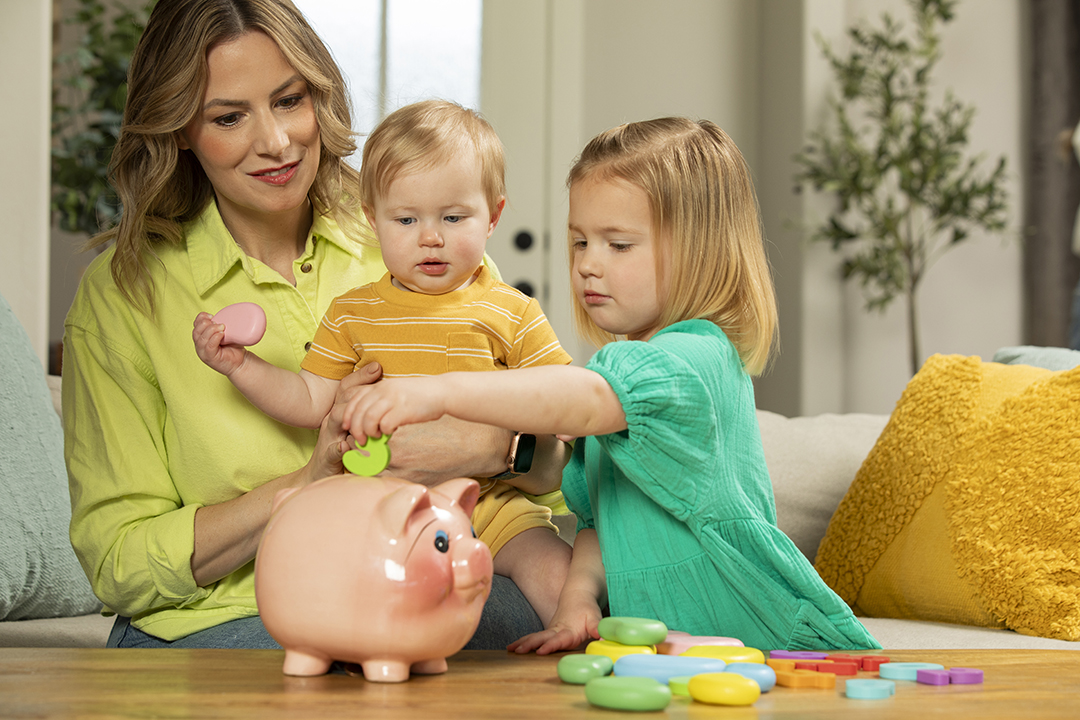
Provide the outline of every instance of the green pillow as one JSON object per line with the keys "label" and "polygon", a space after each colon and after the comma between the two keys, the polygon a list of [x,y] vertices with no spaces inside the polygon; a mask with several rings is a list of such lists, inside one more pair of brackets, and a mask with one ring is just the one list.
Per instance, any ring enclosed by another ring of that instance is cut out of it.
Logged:
{"label": "green pillow", "polygon": [[0,472],[0,620],[16,620],[89,614],[101,609],[69,543],[68,528],[71,514],[61,426],[53,406],[44,371],[25,332],[6,300],[0,295]]}
{"label": "green pillow", "polygon": [[1022,364],[1054,371],[1069,370],[1080,365],[1080,351],[1058,347],[1024,346],[1005,347],[998,350],[993,357],[993,362],[1016,365]]}

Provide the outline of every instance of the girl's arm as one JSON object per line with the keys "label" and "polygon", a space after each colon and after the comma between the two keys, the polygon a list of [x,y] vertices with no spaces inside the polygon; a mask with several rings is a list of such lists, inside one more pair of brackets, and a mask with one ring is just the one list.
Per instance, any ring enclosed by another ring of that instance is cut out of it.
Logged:
{"label": "girl's arm", "polygon": [[254,405],[275,420],[296,427],[319,427],[335,402],[339,381],[324,378],[303,370],[297,373],[272,365],[243,347],[223,344],[225,325],[213,323],[209,313],[200,313],[194,322],[193,337],[197,354],[204,363],[228,377],[233,384]]}
{"label": "girl's arm", "polygon": [[[397,477],[429,486],[433,486],[455,477],[489,477],[505,472],[507,453],[513,433],[504,427],[466,421],[447,415],[435,420],[399,427],[389,442],[391,460],[387,472]],[[569,458],[569,446],[553,438],[540,435],[537,440],[532,470],[514,480],[514,485],[530,494],[541,494],[558,489],[561,483],[562,470]],[[389,379],[370,385],[343,384],[332,412],[339,420],[344,419],[346,409],[352,401],[376,388],[392,383],[397,384],[400,379]],[[365,382],[373,383],[380,378],[381,371],[377,363],[370,363],[362,369],[373,374]],[[461,373],[466,374],[494,375],[497,373]]]}
{"label": "girl's arm", "polygon": [[626,419],[617,395],[602,376],[585,368],[559,365],[484,373],[456,372],[430,377],[389,379],[358,392],[345,409],[343,427],[358,437],[392,433],[403,425],[434,420],[446,415],[462,419],[535,434],[560,434],[578,436],[605,434],[627,429]]}
{"label": "girl's arm", "polygon": [[582,529],[575,538],[571,563],[567,578],[559,597],[558,607],[549,627],[543,631],[526,636],[508,646],[508,650],[523,654],[534,650],[541,655],[559,651],[575,649],[587,640],[599,638],[598,624],[602,616],[601,607],[607,603],[606,580],[596,530]]}

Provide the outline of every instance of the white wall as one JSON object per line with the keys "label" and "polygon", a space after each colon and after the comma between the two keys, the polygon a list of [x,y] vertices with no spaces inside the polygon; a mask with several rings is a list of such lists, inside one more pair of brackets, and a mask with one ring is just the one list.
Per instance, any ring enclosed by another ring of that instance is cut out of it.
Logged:
{"label": "white wall", "polygon": [[49,210],[50,84],[51,70],[51,4],[43,1],[0,0],[0,62],[8,91],[9,105],[0,116],[0,135],[4,140],[6,172],[0,174],[0,217],[4,217],[4,231],[0,239],[0,290],[21,322],[44,366],[48,344]]}
{"label": "white wall", "polygon": [[[830,74],[813,38],[816,31],[842,49],[845,28],[861,17],[876,21],[884,10],[911,25],[906,4],[900,0],[802,0],[765,0],[762,11],[763,91],[763,146],[767,148],[760,171],[770,182],[759,187],[767,230],[772,241],[780,295],[782,352],[770,375],[758,382],[759,405],[791,415],[854,411],[889,413],[909,379],[906,323],[902,301],[898,301],[883,315],[866,313],[860,289],[839,279],[840,259],[825,246],[807,246],[798,228],[827,216],[828,203],[821,198],[796,196],[782,181],[794,171],[790,158],[799,148],[801,135],[821,122]],[[959,5],[956,19],[946,26],[942,41],[943,58],[935,75],[940,91],[950,87],[960,99],[978,108],[970,135],[970,150],[994,158],[1005,153],[1010,167],[1011,232],[1006,239],[975,235],[948,253],[927,274],[919,298],[923,354],[956,353],[990,358],[998,347],[1021,343],[1021,249],[1019,235],[1022,189],[1022,27],[1019,0],[983,0]],[[774,117],[785,106],[796,118]],[[801,102],[791,102],[801,82]]]}

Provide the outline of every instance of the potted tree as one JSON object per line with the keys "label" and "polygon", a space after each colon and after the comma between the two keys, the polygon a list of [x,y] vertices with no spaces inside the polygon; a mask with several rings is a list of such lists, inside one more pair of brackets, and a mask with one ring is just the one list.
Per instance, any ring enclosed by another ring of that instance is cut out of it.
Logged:
{"label": "potted tree", "polygon": [[882,311],[901,295],[906,301],[911,374],[921,366],[917,302],[918,289],[929,268],[948,250],[967,239],[972,231],[1002,232],[1006,224],[1005,157],[1000,157],[989,172],[981,169],[983,157],[967,157],[968,131],[975,111],[948,91],[938,104],[931,99],[932,72],[940,57],[940,27],[953,19],[956,0],[908,0],[915,20],[913,38],[889,14],[882,15],[880,28],[861,23],[847,30],[851,49],[843,56],[821,37],[816,38],[834,73],[840,94],[829,99],[829,123],[810,133],[807,146],[795,158],[800,167],[796,179],[834,197],[835,205],[826,220],[811,230],[811,240],[830,242],[833,248],[844,252],[843,277],[860,279],[868,308]]}

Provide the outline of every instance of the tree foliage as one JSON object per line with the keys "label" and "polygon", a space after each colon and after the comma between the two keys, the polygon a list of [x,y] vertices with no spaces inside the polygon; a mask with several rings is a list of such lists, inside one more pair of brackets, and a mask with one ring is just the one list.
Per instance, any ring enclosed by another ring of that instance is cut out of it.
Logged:
{"label": "tree foliage", "polygon": [[953,19],[957,0],[909,0],[915,21],[914,39],[889,14],[882,15],[880,28],[859,24],[847,30],[851,51],[842,56],[819,36],[818,42],[833,71],[840,95],[829,98],[830,124],[811,133],[807,147],[795,158],[801,167],[797,178],[835,197],[836,205],[826,221],[812,231],[811,239],[826,242],[845,253],[844,277],[860,279],[869,309],[883,310],[898,296],[906,298],[912,374],[920,365],[916,304],[917,290],[929,268],[943,253],[968,238],[972,231],[1000,232],[1005,229],[1007,204],[1005,186],[1006,159],[1002,155],[988,172],[982,169],[983,156],[967,157],[968,132],[975,110],[946,90],[942,102],[932,100],[932,72],[940,57],[940,27]]}
{"label": "tree foliage", "polygon": [[52,115],[52,209],[57,215],[58,223],[64,230],[94,234],[115,223],[122,208],[107,181],[108,164],[120,131],[127,86],[126,80],[129,61],[154,2],[145,2],[135,9],[113,0],[108,5],[102,0],[80,0],[77,12],[65,22],[78,29],[78,43],[74,50],[57,57],[55,70],[62,93],[54,92]]}

